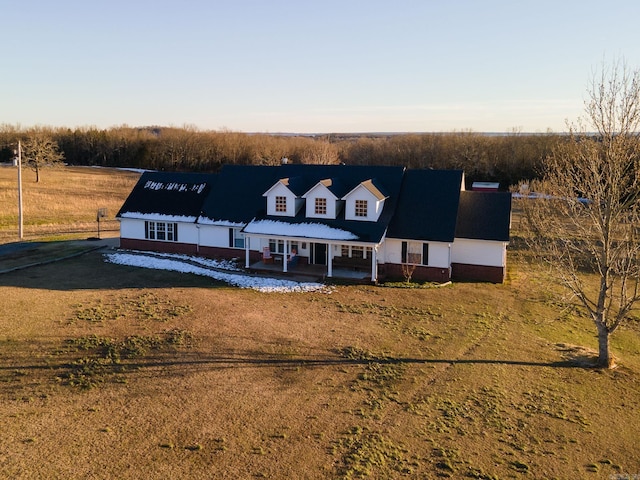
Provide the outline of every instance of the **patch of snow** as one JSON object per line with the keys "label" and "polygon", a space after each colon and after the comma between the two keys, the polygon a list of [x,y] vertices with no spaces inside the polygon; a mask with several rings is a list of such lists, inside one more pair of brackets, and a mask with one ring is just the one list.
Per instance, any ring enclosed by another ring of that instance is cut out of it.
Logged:
{"label": "patch of snow", "polygon": [[328,225],[313,223],[298,223],[298,224],[282,222],[271,220],[257,220],[249,223],[244,229],[244,233],[274,235],[336,240],[357,240],[359,237],[351,232],[327,226]]}
{"label": "patch of snow", "polygon": [[139,173],[152,172],[156,170],[143,169],[137,168],[122,167],[118,167],[117,170],[128,171],[136,173]]}
{"label": "patch of snow", "polygon": [[222,259],[211,259],[202,257],[192,256],[184,254],[177,254],[157,252],[150,253],[146,251],[130,250],[129,252],[139,255],[144,255],[154,257],[167,258],[194,263],[210,268],[214,268],[231,271],[243,271],[237,267],[236,263],[230,260]]}
{"label": "patch of snow", "polygon": [[225,220],[216,220],[201,216],[198,219],[198,224],[207,225],[219,226],[228,227],[239,227],[239,228],[243,227],[247,224],[243,222],[236,222]]}
{"label": "patch of snow", "polygon": [[[253,289],[265,293],[315,292],[330,293],[330,289],[322,283],[298,282],[291,280],[249,276],[236,273],[228,273],[212,270],[185,262],[183,256],[166,254],[167,258],[159,258],[155,256],[126,253],[109,253],[104,255],[106,261],[116,264],[145,268],[195,274],[219,280],[241,288]],[[193,260],[193,256],[188,259]]]}
{"label": "patch of snow", "polygon": [[130,212],[125,212],[120,215],[121,218],[129,218],[156,221],[172,222],[193,223],[197,220],[197,216],[192,216],[169,215],[158,213],[152,213]]}
{"label": "patch of snow", "polygon": [[143,187],[144,189],[155,190],[175,191],[180,192],[195,192],[198,194],[202,193],[206,187],[207,183],[192,184],[188,183],[172,182],[163,182],[150,180],[145,183]]}

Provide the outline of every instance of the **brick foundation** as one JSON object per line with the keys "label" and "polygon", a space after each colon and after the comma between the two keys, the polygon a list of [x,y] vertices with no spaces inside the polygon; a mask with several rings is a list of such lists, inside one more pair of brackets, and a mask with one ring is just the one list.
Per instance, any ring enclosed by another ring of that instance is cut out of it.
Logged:
{"label": "brick foundation", "polygon": [[[416,266],[412,274],[412,281],[424,282],[427,281],[444,283],[450,280],[449,273],[449,269],[445,268],[430,267],[424,266]],[[383,264],[378,266],[378,272],[380,277],[386,281],[398,280],[397,281],[405,280],[401,264]]]}
{"label": "brick foundation", "polygon": [[[449,269],[423,266],[416,266],[412,276],[412,280],[421,282],[428,281],[444,283],[451,280],[458,281],[478,281],[496,283],[503,283],[506,271],[505,267],[496,267],[454,263],[451,269],[451,277],[449,273]],[[176,242],[163,242],[148,240],[120,238],[120,248],[124,249],[153,251],[157,252],[196,255],[210,258],[239,259],[244,266],[245,250],[219,247],[197,247],[196,245]],[[378,266],[379,280],[384,281],[405,280],[401,264],[382,264]],[[262,260],[262,253],[250,250],[249,254],[251,264]],[[307,263],[308,259],[300,256],[300,264]]]}
{"label": "brick foundation", "polygon": [[483,266],[457,263],[452,263],[452,279],[456,281],[478,281],[496,283],[503,283],[505,278],[506,269],[502,267]]}
{"label": "brick foundation", "polygon": [[149,240],[134,239],[124,238],[120,238],[120,249],[139,250],[167,253],[174,253],[194,255],[197,255],[196,245],[176,242],[165,242]]}

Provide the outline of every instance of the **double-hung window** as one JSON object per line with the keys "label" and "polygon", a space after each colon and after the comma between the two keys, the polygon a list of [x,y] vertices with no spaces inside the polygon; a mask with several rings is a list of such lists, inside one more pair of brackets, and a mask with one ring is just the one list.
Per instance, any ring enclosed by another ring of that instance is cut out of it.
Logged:
{"label": "double-hung window", "polygon": [[269,248],[272,253],[276,253],[283,254],[284,252],[284,240],[280,240],[270,239],[269,242]]}
{"label": "double-hung window", "polygon": [[[285,244],[284,240],[269,239],[269,248],[272,253],[281,254],[285,254]],[[293,241],[289,243],[289,252],[295,249],[299,253],[300,251],[298,247],[298,242]]]}
{"label": "double-hung window", "polygon": [[229,248],[245,248],[245,236],[244,232],[242,232],[240,228],[229,228]]}
{"label": "double-hung window", "polygon": [[163,241],[178,241],[178,223],[168,222],[145,221],[145,239]]}
{"label": "double-hung window", "polygon": [[343,258],[367,259],[372,257],[372,247],[342,245],[341,250],[341,254]]}
{"label": "double-hung window", "polygon": [[416,242],[407,241],[409,242],[402,242],[402,263],[417,265],[428,265],[429,262],[428,257],[428,243]]}

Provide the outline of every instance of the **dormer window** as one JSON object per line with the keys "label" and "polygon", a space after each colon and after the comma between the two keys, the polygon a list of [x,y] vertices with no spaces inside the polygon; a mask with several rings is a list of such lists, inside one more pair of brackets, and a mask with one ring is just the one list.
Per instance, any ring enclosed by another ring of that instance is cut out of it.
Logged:
{"label": "dormer window", "polygon": [[275,210],[276,212],[285,213],[287,212],[287,200],[286,196],[276,196],[275,199]]}
{"label": "dormer window", "polygon": [[305,193],[302,197],[305,201],[305,214],[307,218],[336,219],[340,211],[343,207],[344,203],[336,194],[336,192],[342,192],[343,188],[340,183],[332,179],[323,179],[317,183]]}
{"label": "dormer window", "polygon": [[349,220],[375,222],[378,221],[383,210],[385,201],[388,197],[378,188],[373,180],[367,180],[360,183],[348,193],[341,198],[345,201],[345,220]]}
{"label": "dormer window", "polygon": [[355,202],[355,216],[358,217],[367,217],[368,213],[368,204],[367,200],[362,200],[356,199]]}
{"label": "dormer window", "polygon": [[315,198],[315,214],[318,215],[326,215],[327,213],[327,199],[325,198]]}
{"label": "dormer window", "polygon": [[266,197],[267,215],[271,215],[283,217],[295,217],[300,209],[304,206],[304,199],[299,197],[296,192],[300,191],[292,186],[301,182],[295,178],[284,178],[279,180],[268,190],[262,196]]}

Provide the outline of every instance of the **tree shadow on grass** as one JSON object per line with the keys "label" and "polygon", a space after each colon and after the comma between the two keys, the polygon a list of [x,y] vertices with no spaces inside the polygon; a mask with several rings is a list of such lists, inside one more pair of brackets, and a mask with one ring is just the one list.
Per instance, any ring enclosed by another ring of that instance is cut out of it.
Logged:
{"label": "tree shadow on grass", "polygon": [[16,393],[20,388],[38,384],[29,377],[39,378],[43,382],[47,378],[63,384],[89,388],[104,383],[125,383],[129,375],[133,377],[138,373],[152,370],[163,376],[172,376],[207,371],[233,369],[309,369],[357,366],[386,365],[487,365],[542,368],[586,369],[593,366],[582,356],[569,356],[561,360],[549,362],[500,359],[391,357],[370,355],[358,358],[349,358],[341,350],[319,355],[295,355],[266,353],[258,351],[232,352],[223,352],[213,355],[189,349],[171,348],[128,356],[122,355],[115,359],[99,349],[59,353],[52,348],[52,353],[44,362],[33,362],[28,353],[13,358],[11,364],[0,364],[0,392],[4,394]]}

